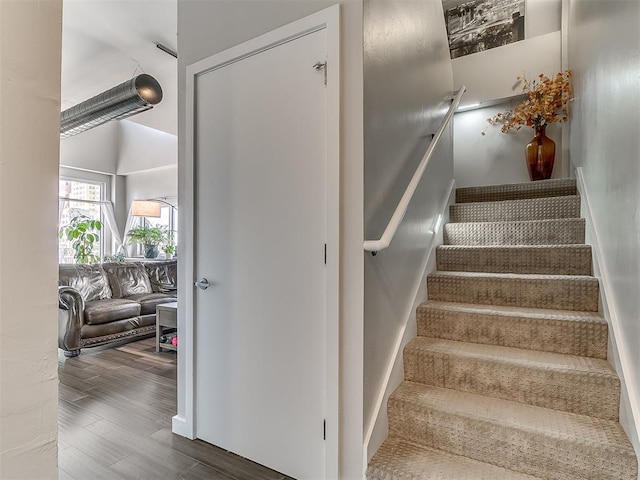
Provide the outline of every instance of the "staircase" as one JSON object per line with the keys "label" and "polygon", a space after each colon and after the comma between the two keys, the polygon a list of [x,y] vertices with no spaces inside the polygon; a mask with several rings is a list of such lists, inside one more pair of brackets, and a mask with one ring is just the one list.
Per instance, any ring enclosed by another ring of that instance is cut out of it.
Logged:
{"label": "staircase", "polygon": [[456,204],[450,208],[450,222],[445,227],[445,244],[437,248],[437,271],[427,276],[428,299],[417,311],[418,335],[404,350],[405,379],[388,401],[389,437],[369,463],[367,480],[415,479],[470,480],[506,480],[517,479],[580,480],[637,479],[637,462],[634,451],[618,421],[620,382],[607,360],[607,323],[598,313],[598,280],[591,276],[591,247],[584,245],[585,222],[579,216],[580,201],[574,180],[562,179],[511,185],[464,188],[456,190]]}

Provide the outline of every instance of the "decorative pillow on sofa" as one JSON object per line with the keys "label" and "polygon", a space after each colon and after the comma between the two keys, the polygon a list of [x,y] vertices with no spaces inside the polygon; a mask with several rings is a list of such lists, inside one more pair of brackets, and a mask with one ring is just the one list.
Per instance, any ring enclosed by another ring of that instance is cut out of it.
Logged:
{"label": "decorative pillow on sofa", "polygon": [[151,285],[146,270],[142,263],[111,263],[103,264],[104,269],[107,273],[112,292],[112,298],[118,298],[127,297],[131,295],[152,293]]}
{"label": "decorative pillow on sofa", "polygon": [[74,288],[79,291],[85,302],[104,299],[111,298],[112,294],[106,273],[100,264],[87,265],[65,264],[59,265],[59,284]]}

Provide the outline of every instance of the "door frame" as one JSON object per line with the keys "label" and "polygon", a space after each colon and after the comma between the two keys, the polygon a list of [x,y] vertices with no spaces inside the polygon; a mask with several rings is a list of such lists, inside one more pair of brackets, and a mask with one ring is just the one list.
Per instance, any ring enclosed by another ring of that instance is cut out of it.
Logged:
{"label": "door frame", "polygon": [[195,87],[196,78],[211,71],[314,32],[325,29],[327,36],[327,127],[327,243],[326,284],[326,445],[325,468],[327,478],[338,478],[339,466],[339,312],[340,260],[339,256],[340,194],[340,5],[335,5],[187,66],[186,71],[186,118],[185,157],[182,171],[184,175],[179,180],[180,194],[179,243],[180,247],[179,276],[178,328],[179,334],[177,393],[178,411],[172,422],[172,432],[191,439],[197,438],[196,423],[196,386],[194,382],[197,367],[194,336],[195,324],[195,291],[193,285],[195,279],[195,177],[195,111],[198,93]]}

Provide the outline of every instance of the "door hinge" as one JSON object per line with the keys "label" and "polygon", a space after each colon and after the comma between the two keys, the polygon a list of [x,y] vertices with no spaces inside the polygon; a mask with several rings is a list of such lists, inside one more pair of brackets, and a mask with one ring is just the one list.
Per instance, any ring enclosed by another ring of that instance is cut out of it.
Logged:
{"label": "door hinge", "polygon": [[327,83],[327,61],[323,62],[317,61],[313,66],[313,68],[317,71],[321,70],[322,68],[324,75],[324,84],[326,87]]}
{"label": "door hinge", "polygon": [[326,418],[323,422],[323,439],[326,440]]}
{"label": "door hinge", "polygon": [[324,247],[324,263],[326,266],[327,262],[327,245],[325,242]]}

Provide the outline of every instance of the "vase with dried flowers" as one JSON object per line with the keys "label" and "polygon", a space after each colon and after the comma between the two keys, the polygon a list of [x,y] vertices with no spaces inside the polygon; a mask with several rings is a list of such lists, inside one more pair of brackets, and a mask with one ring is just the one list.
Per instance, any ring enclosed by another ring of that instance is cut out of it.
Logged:
{"label": "vase with dried flowers", "polygon": [[524,126],[533,127],[536,135],[527,146],[525,150],[528,171],[531,181],[551,178],[555,156],[555,143],[545,135],[546,125],[558,122],[566,122],[568,118],[568,104],[573,98],[573,93],[571,85],[571,71],[567,70],[556,74],[552,79],[543,74],[538,75],[536,80],[530,81],[523,77],[517,77],[517,82],[521,84],[522,92],[526,97],[521,103],[503,113],[499,113],[487,119],[488,124],[502,126],[501,131],[507,133],[513,130],[518,131]]}

